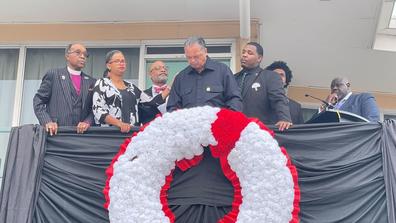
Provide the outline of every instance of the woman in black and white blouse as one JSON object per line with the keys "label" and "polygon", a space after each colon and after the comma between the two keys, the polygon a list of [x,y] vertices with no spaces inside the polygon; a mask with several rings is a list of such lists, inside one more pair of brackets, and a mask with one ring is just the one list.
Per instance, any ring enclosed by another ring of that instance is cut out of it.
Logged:
{"label": "woman in black and white blouse", "polygon": [[142,104],[156,107],[164,102],[169,93],[169,89],[167,89],[160,94],[153,98],[143,92],[130,82],[124,80],[123,77],[126,70],[126,63],[125,58],[122,52],[117,50],[112,50],[106,54],[107,77],[97,80],[97,81],[93,90],[93,113],[95,117],[95,123],[105,127],[110,125],[119,127],[121,132],[129,132],[131,125],[140,125],[138,111],[139,113],[139,105]]}

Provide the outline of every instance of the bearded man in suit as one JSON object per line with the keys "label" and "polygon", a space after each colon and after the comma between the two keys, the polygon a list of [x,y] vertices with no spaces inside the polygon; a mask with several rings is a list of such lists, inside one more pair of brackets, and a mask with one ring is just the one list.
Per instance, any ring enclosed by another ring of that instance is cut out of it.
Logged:
{"label": "bearded man in suit", "polygon": [[[167,85],[168,75],[168,68],[163,61],[158,60],[152,63],[150,67],[150,71],[149,75],[152,82],[152,86],[144,91],[147,94],[152,97],[154,97],[164,92],[167,97],[170,91],[170,87]],[[139,120],[144,124],[151,121],[159,114],[166,112],[166,100],[165,103],[161,104],[156,107],[150,107],[142,105],[140,108],[139,116]]]}
{"label": "bearded man in suit", "polygon": [[38,90],[33,99],[33,105],[35,114],[41,125],[45,126],[46,131],[51,135],[57,134],[58,126],[76,126],[78,133],[84,133],[93,124],[92,101],[92,88],[96,80],[82,71],[85,66],[88,55],[86,47],[79,43],[74,43],[67,46],[65,53],[65,58],[67,63],[67,67],[49,70],[44,76]]}

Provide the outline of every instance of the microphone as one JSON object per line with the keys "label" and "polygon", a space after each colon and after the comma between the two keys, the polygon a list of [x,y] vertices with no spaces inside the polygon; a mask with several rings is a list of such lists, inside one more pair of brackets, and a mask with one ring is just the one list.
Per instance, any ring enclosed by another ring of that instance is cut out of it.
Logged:
{"label": "microphone", "polygon": [[335,107],[331,104],[321,99],[308,94],[305,94],[305,97],[310,97],[314,99],[318,100],[327,106],[326,107],[326,108],[330,108],[331,109]]}

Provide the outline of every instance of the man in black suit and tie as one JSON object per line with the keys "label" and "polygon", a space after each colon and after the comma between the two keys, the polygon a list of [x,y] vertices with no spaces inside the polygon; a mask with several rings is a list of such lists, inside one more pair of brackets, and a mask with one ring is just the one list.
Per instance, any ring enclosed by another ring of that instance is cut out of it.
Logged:
{"label": "man in black suit and tie", "polygon": [[[167,84],[168,74],[168,68],[163,61],[156,61],[151,64],[149,76],[150,76],[152,83],[152,87],[148,88],[144,92],[153,98],[159,94],[165,93],[166,97],[169,95],[170,89]],[[146,106],[142,105],[139,109],[139,119],[143,124],[147,123],[151,121],[159,114],[166,112],[166,102],[157,106],[159,107]]]}
{"label": "man in black suit and tie", "polygon": [[242,96],[243,108],[243,113],[250,117],[256,117],[265,124],[274,124],[282,131],[289,128],[292,124],[290,116],[288,101],[283,86],[281,79],[277,73],[263,69],[259,66],[263,57],[263,49],[261,45],[255,42],[248,42],[242,50],[241,65],[243,69],[235,75],[236,80],[240,87]]}
{"label": "man in black suit and tie", "polygon": [[76,43],[68,46],[65,51],[65,56],[67,63],[67,67],[49,70],[45,75],[42,80],[40,87],[34,97],[33,102],[34,111],[41,125],[45,126],[47,132],[51,135],[57,134],[58,126],[76,126],[78,134],[86,131],[93,122],[92,103],[92,94],[90,90],[95,83],[95,79],[81,71],[85,66],[88,55],[87,51],[84,45]]}
{"label": "man in black suit and tie", "polygon": [[[275,61],[265,69],[268,70],[273,71],[279,74],[282,80],[286,94],[287,94],[287,90],[293,76],[291,70],[288,66],[286,62],[282,61]],[[301,106],[301,104],[294,100],[290,98],[288,98],[289,102],[289,108],[292,121],[293,124],[303,124],[304,122]]]}

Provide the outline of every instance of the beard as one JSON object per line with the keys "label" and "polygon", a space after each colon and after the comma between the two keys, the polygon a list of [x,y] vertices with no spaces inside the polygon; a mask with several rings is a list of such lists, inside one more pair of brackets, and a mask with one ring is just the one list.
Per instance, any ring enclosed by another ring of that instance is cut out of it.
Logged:
{"label": "beard", "polygon": [[168,77],[166,74],[161,74],[155,77],[152,77],[152,81],[155,83],[162,84],[166,84]]}

